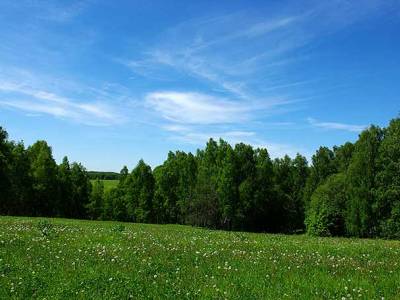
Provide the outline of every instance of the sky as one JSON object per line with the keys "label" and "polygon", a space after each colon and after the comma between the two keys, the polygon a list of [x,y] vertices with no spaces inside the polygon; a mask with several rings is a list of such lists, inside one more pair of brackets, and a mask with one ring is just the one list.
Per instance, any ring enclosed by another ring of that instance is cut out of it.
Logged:
{"label": "sky", "polygon": [[321,145],[330,147],[356,140],[360,131],[372,124],[384,126],[400,113],[400,1],[338,1],[231,1],[111,1],[105,0],[67,1],[1,0],[0,5],[0,125],[7,130],[11,139],[25,142],[26,147],[40,139],[47,140],[58,163],[65,154],[72,161],[81,162],[88,170],[118,171],[126,164],[131,170],[141,158],[154,167],[162,163],[170,150],[194,151],[203,147],[209,138],[222,138],[232,144],[241,142],[268,149],[271,157],[294,156],[298,152],[310,158]]}

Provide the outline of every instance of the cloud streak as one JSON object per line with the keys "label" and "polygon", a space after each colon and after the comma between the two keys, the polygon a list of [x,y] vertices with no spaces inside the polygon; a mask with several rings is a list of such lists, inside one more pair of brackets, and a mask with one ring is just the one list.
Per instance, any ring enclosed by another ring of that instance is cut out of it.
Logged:
{"label": "cloud streak", "polygon": [[43,90],[36,89],[24,84],[17,84],[13,82],[3,81],[0,84],[0,106],[11,108],[28,112],[41,113],[51,115],[60,118],[69,119],[84,124],[102,126],[120,123],[124,118],[116,112],[107,104],[99,102],[80,102]]}
{"label": "cloud streak", "polygon": [[309,124],[313,126],[313,127],[325,129],[330,130],[340,130],[358,133],[368,127],[365,125],[355,125],[342,123],[332,122],[321,122],[311,118],[306,119],[308,120]]}
{"label": "cloud streak", "polygon": [[250,131],[241,131],[237,130],[225,131],[206,131],[202,130],[201,132],[194,128],[169,128],[177,134],[171,138],[174,140],[199,146],[203,146],[210,138],[217,140],[222,139],[234,146],[235,144],[242,143],[249,144],[256,148],[266,148],[272,158],[283,157],[284,155],[288,155],[292,157],[295,157],[297,153],[308,153],[303,149],[289,144],[277,143],[258,138],[256,132]]}
{"label": "cloud streak", "polygon": [[[283,12],[279,15],[267,13],[261,16],[255,13],[250,19],[247,11],[214,17],[189,20],[168,29],[161,33],[156,44],[143,50],[142,54],[132,60],[118,60],[138,75],[150,77],[154,74],[155,81],[163,78],[162,74],[175,74],[170,78],[183,78],[200,84],[200,89],[186,89],[183,93],[180,88],[170,91],[151,91],[145,97],[145,105],[162,120],[160,127],[180,141],[191,143],[204,142],[210,137],[221,137],[231,141],[246,140],[253,145],[270,145],[276,153],[288,152],[294,154],[293,147],[265,142],[257,137],[259,132],[250,124],[255,120],[259,121],[256,127],[269,122],[267,118],[279,113],[301,109],[301,107],[292,104],[315,95],[315,83],[322,79],[308,78],[298,78],[287,76],[287,69],[313,54],[306,51],[300,53],[295,51],[312,46],[313,42],[364,18],[374,10],[369,6],[355,9],[355,5],[336,2],[332,4],[323,4]],[[351,132],[360,132],[365,126],[330,122],[320,122],[309,118],[308,123],[315,127],[330,130],[343,130]],[[343,22],[336,11],[341,11],[346,18]],[[245,122],[249,130],[244,131],[240,128]],[[229,130],[221,129],[222,125],[229,125]],[[300,89],[302,94],[297,94]]]}
{"label": "cloud streak", "polygon": [[235,102],[222,99],[205,94],[190,92],[183,92],[167,91],[165,92],[154,92],[147,95],[146,102],[149,107],[155,111],[160,113],[167,120],[179,123],[194,124],[215,124],[241,122],[246,119],[249,109],[249,108],[242,104]]}

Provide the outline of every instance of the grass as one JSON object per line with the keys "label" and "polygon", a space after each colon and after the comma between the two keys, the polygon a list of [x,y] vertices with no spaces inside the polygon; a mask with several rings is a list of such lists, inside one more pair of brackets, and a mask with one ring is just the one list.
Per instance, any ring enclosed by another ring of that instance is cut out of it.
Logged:
{"label": "grass", "polygon": [[[99,180],[103,182],[104,186],[104,190],[107,191],[118,185],[119,181],[120,180]],[[91,180],[92,184],[97,180]]]}
{"label": "grass", "polygon": [[169,298],[198,299],[383,299],[400,299],[400,241],[334,238],[315,238],[302,235],[293,236],[215,231],[176,225],[153,225],[57,219],[48,219],[0,217],[0,299],[16,298],[65,299],[75,298],[112,299],[146,298],[151,299]]}

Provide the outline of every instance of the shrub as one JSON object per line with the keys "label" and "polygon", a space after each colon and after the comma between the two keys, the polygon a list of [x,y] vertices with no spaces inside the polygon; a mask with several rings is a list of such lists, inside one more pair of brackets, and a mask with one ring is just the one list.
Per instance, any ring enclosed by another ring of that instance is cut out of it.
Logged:
{"label": "shrub", "polygon": [[345,209],[347,197],[346,190],[345,174],[336,174],[331,176],[330,176],[324,184],[318,187],[312,196],[310,206],[307,212],[306,220],[305,221],[308,233],[312,235],[323,236],[332,236],[343,235],[345,232]]}

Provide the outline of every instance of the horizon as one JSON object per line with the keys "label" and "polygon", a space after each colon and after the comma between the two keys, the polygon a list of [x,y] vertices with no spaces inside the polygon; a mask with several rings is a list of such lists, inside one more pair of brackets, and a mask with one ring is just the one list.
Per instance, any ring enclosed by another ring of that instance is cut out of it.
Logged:
{"label": "horizon", "polygon": [[383,127],[399,114],[400,70],[400,40],[396,39],[400,26],[400,1],[323,2],[314,1],[288,2],[257,1],[249,8],[246,1],[186,2],[145,1],[109,3],[105,1],[65,1],[61,3],[22,1],[17,4],[7,0],[0,3],[0,57],[0,123],[14,140],[24,140],[27,146],[40,139],[47,140],[58,163],[66,154],[70,161],[81,162],[88,170],[118,172],[125,164],[131,170],[141,158],[153,168],[163,162],[169,151],[180,150],[193,153],[204,146],[209,138],[223,139],[232,144],[240,142],[267,149],[272,158],[300,153],[309,159],[319,146],[329,147],[355,141],[362,130],[372,124]]}

